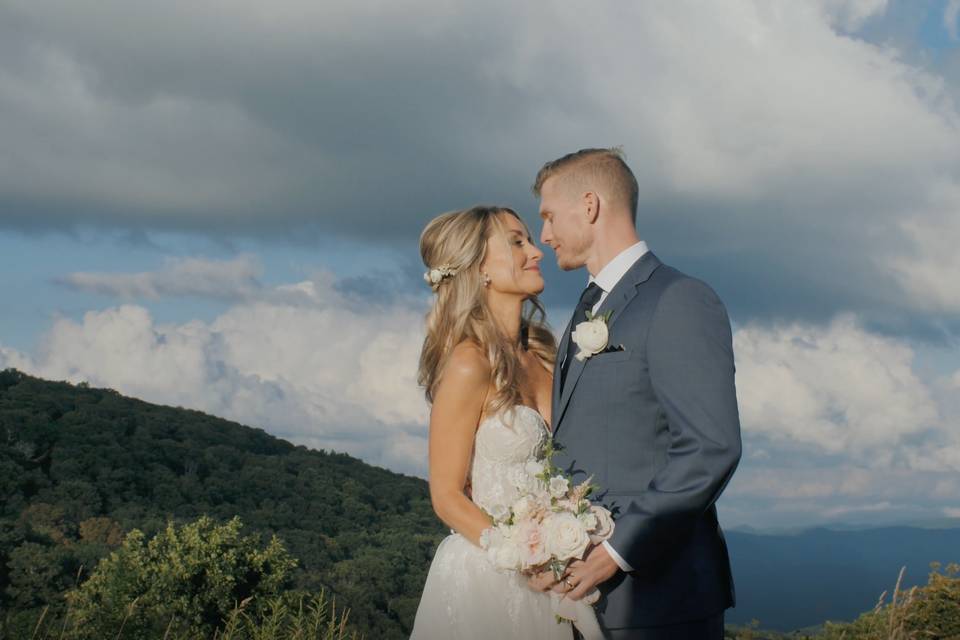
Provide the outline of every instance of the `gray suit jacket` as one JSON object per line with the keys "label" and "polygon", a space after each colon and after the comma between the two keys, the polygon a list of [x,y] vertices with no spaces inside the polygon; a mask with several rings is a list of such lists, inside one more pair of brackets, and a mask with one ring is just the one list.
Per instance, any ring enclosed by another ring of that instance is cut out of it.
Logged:
{"label": "gray suit jacket", "polygon": [[562,391],[558,369],[566,354],[567,335],[584,318],[573,319],[561,339],[553,388],[552,429],[559,451],[554,458],[555,464],[573,474],[575,482],[592,474],[601,491],[591,498],[614,511],[615,531],[609,542],[634,570],[628,573],[621,571],[599,587],[603,595],[597,606],[598,617],[605,628],[643,627],[697,620],[719,612],[734,604],[734,591],[727,552],[714,504],[735,470],[742,450],[735,388],[731,329],[725,307],[710,287],[663,264],[650,252],[639,259],[609,293],[597,312],[613,311],[609,321],[609,345],[616,349],[597,354],[582,362],[572,359]]}

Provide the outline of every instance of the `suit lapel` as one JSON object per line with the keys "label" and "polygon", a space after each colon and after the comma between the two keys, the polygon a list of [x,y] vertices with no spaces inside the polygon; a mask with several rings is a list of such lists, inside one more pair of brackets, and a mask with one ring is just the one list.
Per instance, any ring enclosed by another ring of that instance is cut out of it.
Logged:
{"label": "suit lapel", "polygon": [[[632,299],[637,295],[639,285],[647,280],[661,263],[653,253],[649,251],[637,260],[608,294],[598,309],[597,313],[611,312],[608,327],[612,326]],[[559,389],[559,375],[554,375],[554,401],[552,414],[553,430],[554,437],[561,424],[562,418],[574,390],[587,361],[578,361],[573,354],[566,354],[566,345],[569,340],[568,336],[573,329],[572,317],[563,338],[563,355],[574,358],[570,363],[563,389]],[[559,373],[559,365],[562,361],[558,350],[556,373]]]}
{"label": "suit lapel", "polygon": [[556,357],[553,375],[551,405],[551,432],[554,430],[558,420],[557,408],[559,407],[561,387],[560,386],[560,374],[561,366],[566,356],[567,344],[569,341],[569,335],[572,330],[573,319],[571,318],[561,338]]}

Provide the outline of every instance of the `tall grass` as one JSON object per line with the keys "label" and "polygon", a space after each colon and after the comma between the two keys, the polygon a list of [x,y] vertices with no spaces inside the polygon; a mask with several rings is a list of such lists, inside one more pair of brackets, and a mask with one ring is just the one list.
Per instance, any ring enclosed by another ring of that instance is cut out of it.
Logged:
{"label": "tall grass", "polygon": [[804,632],[783,633],[759,630],[759,622],[755,621],[744,627],[728,627],[724,636],[731,640],[960,640],[960,564],[950,564],[942,572],[940,563],[932,563],[927,584],[904,591],[902,587],[905,568],[901,568],[891,596],[884,590],[873,609],[853,621],[844,623],[826,622],[821,629]]}
{"label": "tall grass", "polygon": [[[315,596],[301,596],[292,603],[290,598],[279,597],[270,599],[256,617],[249,612],[252,598],[248,598],[236,606],[211,636],[200,635],[195,631],[177,631],[178,621],[172,617],[164,632],[154,638],[135,637],[124,631],[126,618],[121,622],[112,640],[363,640],[363,636],[348,628],[349,609],[337,610],[335,599],[330,601],[323,590]],[[47,618],[47,608],[39,617],[31,640],[73,640],[79,637],[78,630],[69,628],[69,611],[60,624]],[[137,602],[135,598],[128,606],[128,617],[135,613]]]}

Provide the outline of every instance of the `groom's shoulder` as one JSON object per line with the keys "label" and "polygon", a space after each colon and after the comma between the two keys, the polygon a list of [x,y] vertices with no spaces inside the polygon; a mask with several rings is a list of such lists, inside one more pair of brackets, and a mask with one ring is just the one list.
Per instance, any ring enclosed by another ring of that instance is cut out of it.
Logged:
{"label": "groom's shoulder", "polygon": [[654,273],[651,279],[657,282],[661,300],[665,299],[675,301],[691,301],[696,300],[720,304],[722,303],[716,291],[702,279],[689,275],[670,265],[662,264]]}

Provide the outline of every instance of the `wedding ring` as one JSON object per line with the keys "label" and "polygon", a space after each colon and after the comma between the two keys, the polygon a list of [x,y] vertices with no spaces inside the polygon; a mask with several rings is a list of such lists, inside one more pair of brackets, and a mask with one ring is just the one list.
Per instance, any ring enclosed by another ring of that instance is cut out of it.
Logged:
{"label": "wedding ring", "polygon": [[567,578],[563,578],[563,582],[569,587],[573,590],[574,586]]}

